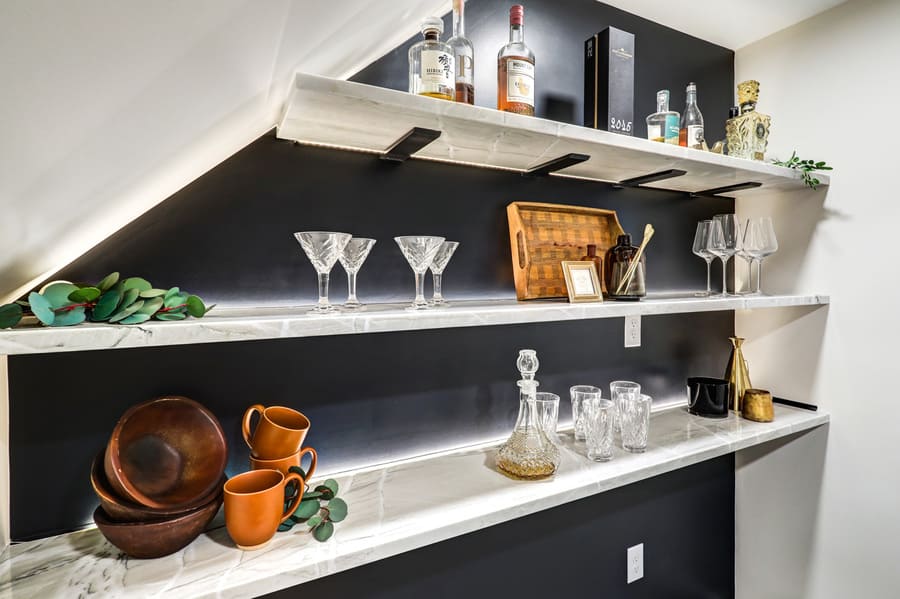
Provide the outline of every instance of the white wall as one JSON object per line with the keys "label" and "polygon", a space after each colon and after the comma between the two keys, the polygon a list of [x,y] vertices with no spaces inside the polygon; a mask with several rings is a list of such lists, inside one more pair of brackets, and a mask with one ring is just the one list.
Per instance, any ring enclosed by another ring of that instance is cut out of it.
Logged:
{"label": "white wall", "polygon": [[737,464],[737,596],[741,599],[793,599],[900,598],[900,454],[894,376],[900,320],[897,309],[900,281],[898,274],[900,205],[897,178],[897,119],[892,116],[900,94],[900,6],[897,0],[853,0],[736,52],[736,82],[751,78],[761,81],[760,110],[773,116],[770,156],[787,157],[795,147],[801,156],[835,164],[830,191],[787,200],[739,200],[737,208],[741,214],[772,214],[782,246],[764,270],[764,286],[771,291],[811,291],[831,294],[833,304],[826,310],[737,314],[737,332],[748,338],[746,353],[753,383],[787,396],[816,403],[832,415],[830,426],[791,442],[739,454]]}

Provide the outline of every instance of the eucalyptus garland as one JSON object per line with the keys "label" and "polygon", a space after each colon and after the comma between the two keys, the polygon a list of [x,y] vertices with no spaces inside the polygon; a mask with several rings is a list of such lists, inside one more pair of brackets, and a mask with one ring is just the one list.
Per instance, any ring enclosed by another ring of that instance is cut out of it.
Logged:
{"label": "eucalyptus garland", "polygon": [[149,281],[139,277],[132,277],[121,280],[118,271],[108,275],[95,285],[81,285],[65,282],[53,282],[38,292],[31,292],[26,299],[0,306],[0,329],[15,327],[24,316],[33,315],[44,325],[57,327],[76,325],[86,321],[125,324],[139,324],[154,318],[161,321],[183,320],[189,316],[200,318],[215,306],[207,307],[198,296],[182,292],[179,287],[164,289],[154,288]]}

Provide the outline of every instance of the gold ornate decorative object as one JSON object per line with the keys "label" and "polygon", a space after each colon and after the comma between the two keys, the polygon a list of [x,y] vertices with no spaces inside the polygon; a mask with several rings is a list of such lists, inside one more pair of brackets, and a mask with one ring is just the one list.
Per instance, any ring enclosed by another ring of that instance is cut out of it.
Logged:
{"label": "gold ornate decorative object", "polygon": [[759,94],[759,81],[749,80],[741,83],[737,86],[740,106],[740,115],[726,121],[727,154],[734,157],[764,161],[771,123],[771,117],[756,111],[756,106]]}
{"label": "gold ornate decorative object", "polygon": [[772,422],[774,419],[774,410],[772,396],[769,391],[749,388],[745,390],[741,412],[743,417],[750,420],[758,422]]}
{"label": "gold ornate decorative object", "polygon": [[729,337],[733,347],[732,352],[727,365],[724,378],[729,381],[729,396],[728,401],[730,408],[735,411],[740,412],[741,410],[744,392],[752,387],[750,380],[748,366],[743,356],[741,346],[745,339],[738,337]]}

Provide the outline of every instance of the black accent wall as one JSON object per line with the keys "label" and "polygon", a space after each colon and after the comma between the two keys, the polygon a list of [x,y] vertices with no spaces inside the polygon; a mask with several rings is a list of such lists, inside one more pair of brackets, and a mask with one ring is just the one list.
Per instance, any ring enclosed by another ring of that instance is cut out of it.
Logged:
{"label": "black accent wall", "polygon": [[[658,401],[678,397],[688,375],[720,375],[727,359],[732,312],[645,317],[642,348],[624,350],[622,320],[606,320],[26,356],[10,357],[12,536],[21,541],[84,526],[96,504],[88,480],[90,460],[104,445],[117,419],[129,406],[161,394],[183,394],[205,403],[220,419],[230,441],[229,474],[246,469],[247,452],[237,426],[244,409],[254,403],[290,405],[307,413],[313,424],[308,440],[321,454],[320,468],[332,471],[500,437],[513,425],[517,409],[515,358],[519,347],[533,347],[540,353],[542,389],[563,395],[561,420],[569,419],[568,386],[624,378],[639,380]],[[340,230],[379,239],[358,280],[362,301],[408,301],[412,296],[414,277],[391,238],[405,234],[438,234],[462,242],[443,278],[447,298],[514,298],[505,207],[514,200],[564,203],[615,209],[625,229],[638,235],[648,221],[658,231],[647,253],[650,292],[690,291],[705,287],[705,264],[690,253],[695,221],[734,209],[731,200],[693,199],[681,193],[636,189],[617,190],[606,184],[556,178],[529,180],[514,173],[412,160],[400,165],[385,164],[371,155],[295,145],[268,134],[246,147],[52,277],[94,282],[112,270],[143,276],[160,286],[178,285],[222,305],[300,305],[315,301],[315,273],[291,233],[301,230]],[[727,457],[315,582],[298,591],[324,596],[418,597],[457,594],[535,597],[562,592],[619,597],[733,597],[733,465]],[[653,110],[656,89],[671,88],[674,109],[681,110],[686,82],[697,81],[709,139],[718,139],[733,92],[733,52],[589,0],[536,0],[526,2],[526,38],[537,54],[538,114],[576,123],[581,112],[583,40],[609,24],[636,33],[636,135],[644,135],[643,117]],[[508,3],[472,0],[468,9],[469,34],[476,46],[477,103],[494,105],[493,54],[505,41]],[[356,75],[358,81],[406,89],[406,44]],[[645,541],[646,581],[623,588],[625,547]],[[340,266],[333,273],[332,299],[340,301],[347,289]],[[54,488],[46,487],[48,467],[54,472]]]}

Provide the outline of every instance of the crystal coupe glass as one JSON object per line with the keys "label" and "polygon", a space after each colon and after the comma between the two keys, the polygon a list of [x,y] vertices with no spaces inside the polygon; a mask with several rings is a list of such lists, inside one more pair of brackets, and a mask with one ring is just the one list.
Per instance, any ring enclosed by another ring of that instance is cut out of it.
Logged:
{"label": "crystal coupe glass", "polygon": [[430,267],[432,274],[434,291],[432,300],[429,302],[432,306],[439,307],[445,307],[448,305],[441,294],[442,276],[443,272],[460,243],[453,241],[445,241],[440,247]]}
{"label": "crystal coupe glass", "polygon": [[339,257],[339,261],[347,274],[348,280],[348,298],[342,307],[348,310],[355,310],[364,309],[364,305],[358,300],[356,293],[356,278],[360,269],[370,252],[376,241],[375,239],[353,237],[345,247]]}
{"label": "crystal coupe glass", "polygon": [[318,304],[309,312],[316,314],[326,314],[336,312],[337,308],[330,304],[328,298],[328,289],[330,272],[341,253],[349,242],[352,236],[346,233],[315,231],[293,233],[295,237],[300,244],[318,274]]}
{"label": "crystal coupe glass", "polygon": [[436,236],[401,236],[394,239],[415,274],[416,295],[410,309],[420,310],[430,308],[424,296],[424,276],[446,238]]}

